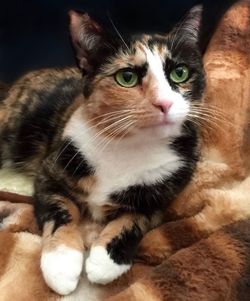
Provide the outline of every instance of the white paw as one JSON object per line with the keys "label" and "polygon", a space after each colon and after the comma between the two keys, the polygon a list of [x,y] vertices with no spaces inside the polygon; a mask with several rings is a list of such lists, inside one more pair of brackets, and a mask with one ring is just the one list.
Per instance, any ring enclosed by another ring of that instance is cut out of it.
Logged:
{"label": "white paw", "polygon": [[86,270],[87,276],[90,282],[95,283],[102,284],[106,284],[113,281],[126,272],[130,269],[131,265],[127,264],[118,264],[113,261],[110,257],[107,251],[104,247],[100,246],[96,246],[96,247],[91,248],[90,254],[86,261]]}
{"label": "white paw", "polygon": [[56,292],[61,295],[66,295],[74,291],[76,288],[79,280],[83,265],[83,253],[74,249],[68,247],[64,245],[59,245],[56,249],[47,252],[43,251],[41,258],[41,269],[45,280],[48,286]]}

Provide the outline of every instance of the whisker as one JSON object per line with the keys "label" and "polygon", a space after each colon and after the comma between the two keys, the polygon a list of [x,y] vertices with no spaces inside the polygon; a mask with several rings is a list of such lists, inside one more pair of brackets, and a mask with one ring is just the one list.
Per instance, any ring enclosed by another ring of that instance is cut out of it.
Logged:
{"label": "whisker", "polygon": [[203,111],[209,111],[214,113],[218,113],[224,116],[227,116],[226,112],[217,106],[215,105],[206,105],[206,106],[199,104],[191,104],[191,108],[196,109]]}
{"label": "whisker", "polygon": [[[109,135],[108,140],[99,151],[102,152],[103,152],[106,147],[107,149],[107,147],[114,139],[117,135],[119,135],[125,130],[130,127],[130,125],[134,123],[134,121],[130,121],[129,123],[126,123],[122,125],[117,129]],[[116,142],[116,146],[117,145],[117,141],[120,141],[120,137]],[[124,138],[124,133],[123,136]]]}
{"label": "whisker", "polygon": [[[79,153],[80,151],[78,150],[67,163],[63,170],[64,171]],[[96,140],[100,133],[99,131],[98,134],[94,136],[94,138],[90,140],[92,143]],[[116,124],[118,124],[126,118],[126,117],[121,120],[116,121],[114,124],[111,124],[112,126]],[[104,128],[104,130],[106,130],[111,126],[107,126],[109,127]],[[102,131],[100,132],[104,132],[106,131]],[[68,143],[68,144],[69,145],[71,142]]]}
{"label": "whisker", "polygon": [[109,11],[107,11],[107,15],[111,24],[113,27],[115,31],[125,46],[130,53],[130,49],[127,44],[123,38],[121,34],[118,30],[113,21],[110,15]]}
{"label": "whisker", "polygon": [[[93,144],[98,138],[99,137],[103,134],[110,130],[112,130],[113,127],[118,126],[118,127],[124,123],[127,119],[131,118],[131,116],[127,116],[117,121],[106,127],[100,131],[96,133],[96,135],[91,138],[88,142]],[[102,137],[102,139],[95,145],[95,149],[97,149],[101,144],[105,142],[107,138],[110,134],[109,133],[106,137]]]}
{"label": "whisker", "polygon": [[225,123],[232,126],[234,125],[229,119],[224,116],[222,116],[218,114],[211,112],[206,112],[196,111],[194,110],[190,113],[192,114],[196,114],[196,116],[200,116],[201,117],[206,118],[211,121],[211,120],[216,121],[220,123],[224,123],[225,125]]}
{"label": "whisker", "polygon": [[225,120],[227,119],[223,117],[225,116],[222,116],[218,114],[218,116],[215,112],[215,114],[211,112],[207,112],[203,111],[205,112],[193,110],[191,112],[201,116],[205,116],[209,118],[218,118],[220,121],[221,119]]}
{"label": "whisker", "polygon": [[61,146],[59,149],[60,153],[59,151],[58,154],[55,159],[54,161],[54,165],[53,165],[54,167],[56,163],[65,150],[67,149],[72,142],[72,139],[70,138],[68,138],[70,141],[67,140],[67,143],[64,141],[62,145],[62,147],[65,143],[66,145],[61,151]]}
{"label": "whisker", "polygon": [[227,117],[227,113],[226,115],[225,113],[218,110],[213,109],[205,108],[191,107],[191,110],[198,112],[203,112],[215,114],[219,116]]}
{"label": "whisker", "polygon": [[183,18],[178,25],[174,30],[174,36],[173,36],[171,45],[170,50],[172,52],[174,48],[174,44],[180,31],[183,26],[183,25],[187,18],[187,16],[184,16]]}
{"label": "whisker", "polygon": [[[87,128],[86,131],[90,130],[92,128],[98,127],[98,126],[107,122],[113,121],[114,119],[118,119],[123,117],[124,116],[129,112],[131,112],[131,110],[127,109],[129,110],[124,110],[112,112],[107,113],[96,117],[90,120],[85,124],[87,124],[91,123],[93,121],[103,117],[106,116],[106,119],[105,119],[98,123],[92,126]],[[72,140],[69,136],[68,139],[71,141],[67,141],[67,143],[63,148],[62,150],[61,146],[59,149],[60,151],[55,159],[54,164],[55,165],[58,160],[63,153],[72,142]],[[82,131],[78,136],[83,134]],[[62,146],[66,143],[64,142],[63,141]]]}
{"label": "whisker", "polygon": [[216,119],[216,117],[219,122],[225,121],[229,124],[233,125],[233,124],[229,118],[229,115],[228,115],[222,110],[216,106],[202,106],[198,104],[192,104],[191,107],[191,111],[197,114],[205,116],[210,119]]}
{"label": "whisker", "polygon": [[118,147],[117,146],[122,139],[123,139],[126,134],[128,134],[128,133],[131,129],[131,128],[135,123],[135,121],[130,121],[132,122],[128,123],[128,127],[126,131],[125,129],[125,132],[121,135],[123,136],[120,136],[118,140],[117,139],[116,143],[114,147]]}
{"label": "whisker", "polygon": [[118,123],[121,123],[127,119],[131,118],[131,116],[127,116],[123,118],[118,120],[119,121],[117,121],[106,127],[100,131],[94,136],[93,140],[91,139],[92,144],[94,140],[95,141],[98,137],[114,127],[115,126],[120,124]]}
{"label": "whisker", "polygon": [[[106,147],[112,142],[115,136],[116,135],[110,135],[114,133],[111,133],[111,134],[106,137],[103,137],[105,138],[100,141],[102,142],[98,144],[98,148],[98,152],[103,152]],[[122,130],[126,129],[127,126],[128,128],[132,122],[132,120],[130,123],[126,125],[126,128],[124,125],[121,125],[120,128],[119,128],[114,131],[118,132],[116,131],[119,129],[119,133]],[[75,174],[75,173],[79,168],[84,161],[83,159],[79,164],[75,170],[73,174]],[[127,129],[128,131],[129,129],[129,128]],[[97,147],[97,146],[95,147],[96,149]],[[100,148],[101,146],[103,147],[101,148]],[[104,144],[102,143],[106,143]],[[101,145],[103,144],[103,146]]]}
{"label": "whisker", "polygon": [[202,118],[201,116],[193,115],[188,115],[188,117],[191,122],[195,122],[201,127],[203,131],[208,129],[206,128],[208,127],[212,130],[219,129],[224,132],[227,132],[226,129],[221,126],[213,121],[206,118]]}

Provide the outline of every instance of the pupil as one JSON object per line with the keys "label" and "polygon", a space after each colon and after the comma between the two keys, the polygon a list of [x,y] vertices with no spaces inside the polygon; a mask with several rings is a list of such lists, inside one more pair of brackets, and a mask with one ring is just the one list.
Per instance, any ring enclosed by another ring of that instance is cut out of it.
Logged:
{"label": "pupil", "polygon": [[123,73],[123,77],[124,81],[128,83],[129,82],[132,80],[133,74],[131,71],[126,71]]}
{"label": "pupil", "polygon": [[184,71],[182,67],[176,68],[176,71],[175,71],[177,75],[177,76],[181,78],[184,74]]}

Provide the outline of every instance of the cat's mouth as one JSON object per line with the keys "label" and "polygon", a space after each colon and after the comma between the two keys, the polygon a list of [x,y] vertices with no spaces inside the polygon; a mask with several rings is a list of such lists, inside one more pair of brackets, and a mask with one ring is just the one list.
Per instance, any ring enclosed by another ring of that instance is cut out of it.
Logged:
{"label": "cat's mouth", "polygon": [[162,120],[164,121],[157,121],[153,122],[150,124],[143,125],[141,128],[149,128],[164,127],[174,125],[174,123],[167,120]]}
{"label": "cat's mouth", "polygon": [[163,127],[167,127],[172,126],[178,123],[170,119],[168,115],[163,113],[164,114],[160,114],[156,117],[157,116],[154,116],[151,118],[144,120],[143,125],[142,123],[141,128],[152,128]]}

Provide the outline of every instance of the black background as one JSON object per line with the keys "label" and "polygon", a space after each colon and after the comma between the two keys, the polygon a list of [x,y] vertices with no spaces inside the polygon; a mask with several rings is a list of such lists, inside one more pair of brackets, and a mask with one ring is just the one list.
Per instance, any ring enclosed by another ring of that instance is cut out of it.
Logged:
{"label": "black background", "polygon": [[101,22],[108,23],[107,12],[108,12],[116,26],[122,33],[125,30],[152,31],[167,31],[194,5],[199,2],[205,2],[206,9],[203,24],[203,41],[202,47],[204,48],[220,16],[223,12],[234,0],[199,0],[153,0],[149,1],[145,0],[28,0],[0,0],[0,80],[10,82],[14,80],[23,73],[29,70],[46,67],[71,65],[75,63],[68,33],[68,17],[67,13],[69,9],[73,9],[87,11]]}

